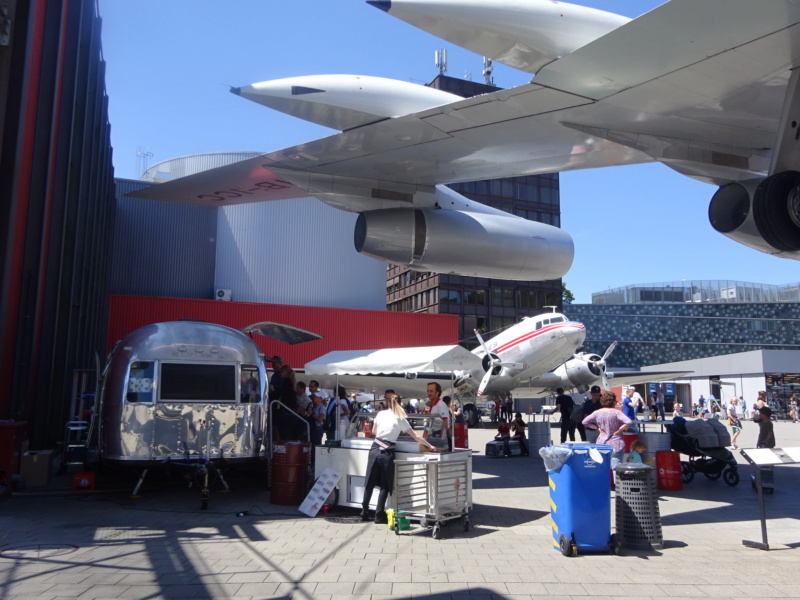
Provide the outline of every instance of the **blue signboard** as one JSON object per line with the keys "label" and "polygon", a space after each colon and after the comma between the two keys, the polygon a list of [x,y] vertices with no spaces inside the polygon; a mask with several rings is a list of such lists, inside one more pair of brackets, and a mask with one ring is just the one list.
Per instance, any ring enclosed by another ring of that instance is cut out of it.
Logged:
{"label": "blue signboard", "polygon": [[670,382],[664,384],[665,386],[665,395],[674,396],[675,394],[675,384]]}
{"label": "blue signboard", "polygon": [[657,393],[657,383],[649,383],[647,384],[648,396],[650,396]]}

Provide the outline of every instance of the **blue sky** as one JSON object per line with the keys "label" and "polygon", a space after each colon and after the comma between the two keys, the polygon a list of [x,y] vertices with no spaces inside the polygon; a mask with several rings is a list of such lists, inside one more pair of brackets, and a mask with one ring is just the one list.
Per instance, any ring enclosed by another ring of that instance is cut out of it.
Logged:
{"label": "blue sky", "polygon": [[[289,2],[242,0],[226,3],[208,0],[138,0],[134,2],[99,0],[116,176],[139,178],[137,151],[152,153],[149,164],[187,154],[223,151],[271,151],[331,134],[331,130],[275,112],[230,94],[227,87],[286,77],[313,74],[362,74],[423,83],[435,78],[434,50],[448,49],[449,75],[481,81],[482,58],[418,30],[359,0],[293,0]],[[575,260],[564,280],[580,302],[590,302],[592,292],[634,283],[708,279],[725,279],[776,284],[799,281],[798,263],[763,255],[717,234],[707,222],[707,205],[716,188],[688,179],[659,164],[564,173],[561,177],[562,226],[575,240]],[[661,4],[657,0],[584,0],[577,3],[634,17]],[[496,64],[494,75],[496,86],[510,87],[530,81],[529,75]]]}

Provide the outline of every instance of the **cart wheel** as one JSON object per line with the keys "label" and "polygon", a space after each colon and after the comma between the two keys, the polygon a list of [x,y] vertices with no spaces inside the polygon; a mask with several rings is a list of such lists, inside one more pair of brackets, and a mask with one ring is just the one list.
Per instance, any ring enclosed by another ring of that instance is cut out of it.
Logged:
{"label": "cart wheel", "polygon": [[713,472],[709,473],[705,473],[705,475],[708,479],[713,481],[717,480],[722,476],[722,472]]}
{"label": "cart wheel", "polygon": [[562,534],[559,539],[559,546],[563,555],[567,557],[575,556],[575,552],[576,548],[570,541],[569,537],[564,534]]}
{"label": "cart wheel", "polygon": [[732,487],[737,485],[740,481],[740,477],[737,469],[733,468],[728,468],[723,473],[723,479],[725,483]]}
{"label": "cart wheel", "polygon": [[694,470],[690,463],[685,461],[681,461],[681,474],[683,483],[689,483],[693,480],[694,476]]}
{"label": "cart wheel", "polygon": [[431,534],[433,539],[439,539],[441,531],[439,524],[435,524],[432,529],[432,533]]}
{"label": "cart wheel", "polygon": [[470,523],[469,519],[464,519],[463,524],[463,530],[465,533],[469,531],[470,529]]}
{"label": "cart wheel", "polygon": [[396,535],[400,536],[400,531],[399,524],[396,520],[393,527],[393,528]]}
{"label": "cart wheel", "polygon": [[430,525],[429,521],[426,519],[421,519],[420,522],[421,527],[426,528],[428,528]]}

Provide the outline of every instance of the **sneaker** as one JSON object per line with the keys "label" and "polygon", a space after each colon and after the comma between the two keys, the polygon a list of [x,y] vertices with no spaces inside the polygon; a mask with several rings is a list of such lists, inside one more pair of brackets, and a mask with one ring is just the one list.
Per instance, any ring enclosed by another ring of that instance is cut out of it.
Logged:
{"label": "sneaker", "polygon": [[384,510],[379,512],[376,512],[374,519],[374,523],[377,524],[388,524],[388,518]]}
{"label": "sneaker", "polygon": [[366,522],[370,520],[371,520],[369,513],[366,511],[362,510],[360,514],[361,521]]}

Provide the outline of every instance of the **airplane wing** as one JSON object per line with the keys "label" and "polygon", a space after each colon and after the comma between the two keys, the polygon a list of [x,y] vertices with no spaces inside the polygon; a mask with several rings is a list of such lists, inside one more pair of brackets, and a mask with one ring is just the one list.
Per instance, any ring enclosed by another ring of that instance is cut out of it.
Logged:
{"label": "airplane wing", "polygon": [[370,350],[334,351],[306,363],[304,377],[317,379],[323,387],[332,388],[337,384],[349,389],[365,390],[381,394],[387,389],[393,389],[402,396],[424,398],[427,381],[438,381],[445,389],[452,380],[453,372],[481,367],[481,362],[478,357],[458,345]]}
{"label": "airplane wing", "polygon": [[374,208],[385,208],[381,201],[419,186],[644,162],[658,160],[696,179],[721,183],[766,173],[790,70],[800,62],[800,6],[790,1],[752,2],[748,0],[672,0],[542,68],[529,84],[358,127],[342,133],[136,192],[137,196],[221,205],[264,199],[274,199],[329,192],[343,185],[373,201]]}

